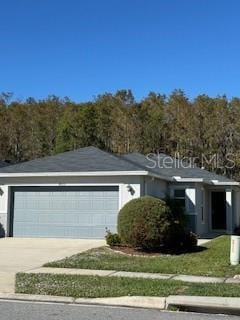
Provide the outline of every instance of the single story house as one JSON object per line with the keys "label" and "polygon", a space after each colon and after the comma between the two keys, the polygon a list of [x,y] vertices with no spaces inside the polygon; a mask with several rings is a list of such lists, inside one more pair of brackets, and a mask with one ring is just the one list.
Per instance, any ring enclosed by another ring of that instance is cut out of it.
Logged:
{"label": "single story house", "polygon": [[[6,236],[15,237],[53,237],[76,238],[104,238],[107,228],[114,232],[116,228],[118,211],[130,200],[141,196],[148,195],[161,198],[168,196],[178,199],[185,207],[192,230],[199,235],[203,235],[215,231],[226,233],[231,233],[240,222],[239,193],[239,183],[224,177],[196,167],[177,166],[173,162],[169,167],[169,159],[176,160],[163,154],[156,156],[146,156],[136,153],[119,156],[106,152],[94,147],[88,147],[0,168],[0,222]],[[164,163],[167,158],[168,165]]]}

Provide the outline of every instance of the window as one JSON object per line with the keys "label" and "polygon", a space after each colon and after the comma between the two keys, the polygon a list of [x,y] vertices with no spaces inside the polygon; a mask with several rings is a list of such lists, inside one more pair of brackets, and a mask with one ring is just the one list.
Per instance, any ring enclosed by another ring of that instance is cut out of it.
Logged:
{"label": "window", "polygon": [[184,198],[185,200],[185,189],[175,189],[174,192],[174,198],[177,198],[175,199],[180,198]]}
{"label": "window", "polygon": [[179,205],[183,208],[185,208],[185,189],[175,189],[174,192],[174,198]]}

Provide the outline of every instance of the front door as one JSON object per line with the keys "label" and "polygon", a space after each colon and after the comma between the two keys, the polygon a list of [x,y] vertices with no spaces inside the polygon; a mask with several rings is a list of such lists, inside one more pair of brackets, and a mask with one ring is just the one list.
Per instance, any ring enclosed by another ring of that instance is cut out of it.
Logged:
{"label": "front door", "polygon": [[212,229],[215,230],[226,230],[226,193],[224,192],[220,192],[216,191],[211,193],[211,201],[212,221]]}

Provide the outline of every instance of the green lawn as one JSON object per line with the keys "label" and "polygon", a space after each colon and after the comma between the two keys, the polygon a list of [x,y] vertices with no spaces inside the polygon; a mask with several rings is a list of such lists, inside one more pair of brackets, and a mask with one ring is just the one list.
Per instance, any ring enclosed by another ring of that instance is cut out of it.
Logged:
{"label": "green lawn", "polygon": [[188,295],[217,296],[240,297],[240,285],[222,284],[207,284],[187,283],[178,281],[164,280],[141,279],[109,277],[69,275],[39,274],[28,274],[20,273],[16,275],[16,293],[51,295],[78,297],[111,297],[131,295],[148,296]]}
{"label": "green lawn", "polygon": [[230,236],[221,236],[203,246],[207,249],[199,252],[177,255],[163,255],[156,257],[144,257],[128,256],[114,252],[106,247],[94,249],[66,258],[62,260],[45,264],[44,266],[51,267],[72,268],[95,269],[103,269],[142,272],[171,273],[182,274],[202,275],[209,276],[233,276],[236,274],[240,274],[240,266],[231,267],[229,263],[230,245]]}

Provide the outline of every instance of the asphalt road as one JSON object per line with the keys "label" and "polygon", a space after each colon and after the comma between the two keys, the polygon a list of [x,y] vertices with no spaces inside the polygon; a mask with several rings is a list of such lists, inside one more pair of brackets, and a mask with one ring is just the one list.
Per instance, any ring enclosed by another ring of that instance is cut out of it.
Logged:
{"label": "asphalt road", "polygon": [[167,312],[162,312],[157,310],[111,307],[94,306],[72,305],[40,303],[5,301],[0,301],[0,319],[3,320],[75,320],[108,320],[112,319],[117,320],[149,320],[186,320],[184,319],[193,320],[236,320],[240,317],[217,315],[210,315],[189,313]]}

